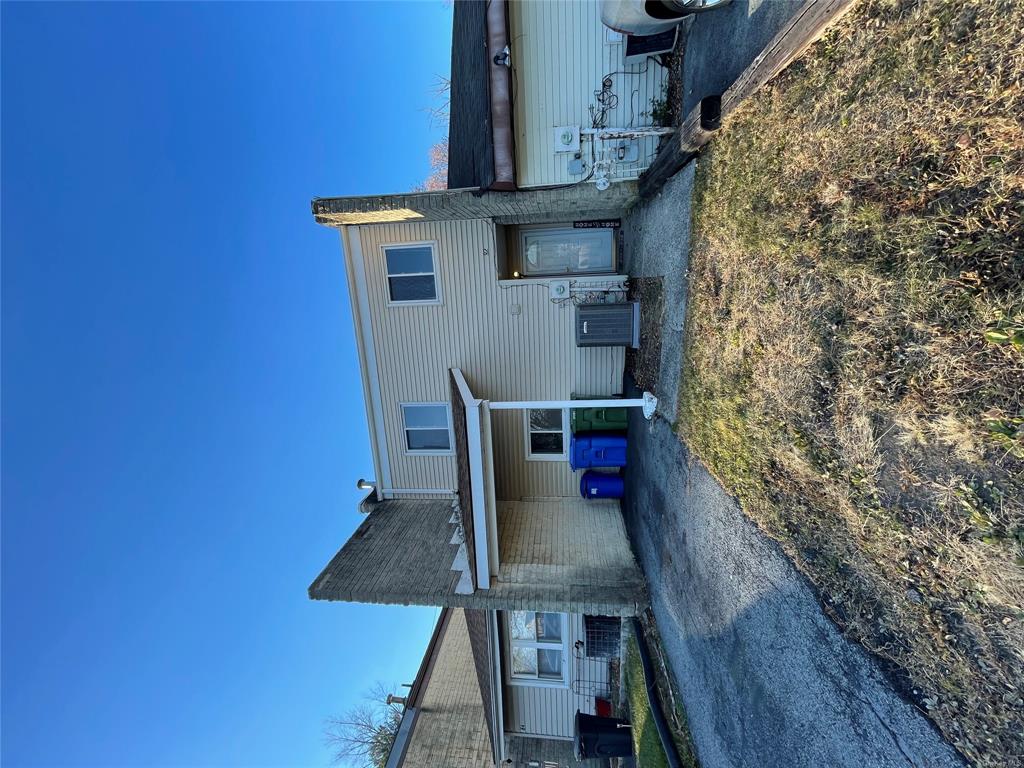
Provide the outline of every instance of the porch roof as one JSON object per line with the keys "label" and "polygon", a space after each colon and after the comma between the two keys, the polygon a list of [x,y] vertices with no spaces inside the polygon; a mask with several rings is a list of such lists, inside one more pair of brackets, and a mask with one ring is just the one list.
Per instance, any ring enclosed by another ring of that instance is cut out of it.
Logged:
{"label": "porch roof", "polygon": [[460,560],[458,541],[451,500],[407,499],[376,501],[368,499],[363,506],[368,515],[308,588],[311,599],[385,604],[442,605],[451,604],[452,596],[471,591],[460,586],[464,565]]}
{"label": "porch roof", "polygon": [[462,527],[475,589],[489,589],[492,576],[498,573],[497,519],[493,469],[493,456],[488,402],[475,397],[461,369],[453,368],[450,372],[450,377],[459,502]]}
{"label": "porch roof", "polygon": [[603,192],[594,185],[568,188],[543,188],[508,191],[461,189],[380,195],[314,198],[311,203],[312,213],[317,223],[327,226],[357,225],[409,221],[440,221],[489,218],[500,224],[518,224],[619,217],[636,199],[636,182],[623,181]]}

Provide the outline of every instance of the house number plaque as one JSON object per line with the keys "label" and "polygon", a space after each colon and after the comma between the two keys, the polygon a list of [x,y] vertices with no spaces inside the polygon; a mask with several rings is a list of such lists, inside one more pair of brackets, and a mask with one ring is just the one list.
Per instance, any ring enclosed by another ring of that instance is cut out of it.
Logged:
{"label": "house number plaque", "polygon": [[598,228],[619,228],[622,222],[618,219],[613,219],[609,220],[573,221],[573,228],[581,229]]}

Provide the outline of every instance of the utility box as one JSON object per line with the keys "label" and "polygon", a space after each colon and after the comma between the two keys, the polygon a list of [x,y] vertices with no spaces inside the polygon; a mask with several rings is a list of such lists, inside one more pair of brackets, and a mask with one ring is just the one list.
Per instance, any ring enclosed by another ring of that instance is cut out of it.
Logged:
{"label": "utility box", "polygon": [[556,154],[566,152],[578,153],[580,150],[580,126],[562,126],[553,128],[553,135],[554,151]]}
{"label": "utility box", "polygon": [[639,347],[639,301],[609,304],[582,304],[577,306],[576,317],[576,343],[578,347],[611,346]]}

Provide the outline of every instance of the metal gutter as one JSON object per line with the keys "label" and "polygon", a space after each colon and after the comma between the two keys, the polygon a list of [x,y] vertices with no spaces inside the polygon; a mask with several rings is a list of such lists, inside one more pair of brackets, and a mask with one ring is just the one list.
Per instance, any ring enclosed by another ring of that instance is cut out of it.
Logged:
{"label": "metal gutter", "polygon": [[389,753],[385,768],[398,768],[403,764],[411,736],[419,710],[415,708],[409,707],[404,710],[398,731]]}
{"label": "metal gutter", "polygon": [[512,105],[511,66],[500,62],[510,48],[510,39],[507,20],[507,0],[489,0],[486,15],[487,52],[489,71],[488,77],[494,174],[494,180],[490,187],[497,190],[512,190],[516,188]]}
{"label": "metal gutter", "polygon": [[505,746],[502,676],[501,671],[501,656],[498,636],[497,611],[492,609],[488,611],[489,616],[488,629],[488,649],[492,662],[490,670],[492,677],[491,689],[492,693],[492,718],[494,733],[492,733],[495,762],[499,766],[506,760]]}
{"label": "metal gutter", "polygon": [[[360,372],[364,393],[364,404],[371,447],[374,476],[381,479],[384,487],[391,486],[391,474],[385,446],[381,444],[384,433],[381,401],[375,353],[370,322],[369,306],[366,293],[364,265],[358,227],[352,228],[342,225],[340,229],[356,342],[356,347],[360,365]],[[378,500],[384,498],[378,488],[376,492]]]}
{"label": "metal gutter", "polygon": [[387,497],[398,495],[414,495],[418,496],[425,495],[430,495],[439,496],[447,498],[453,498],[457,497],[457,490],[448,488],[442,489],[431,489],[427,488],[423,489],[409,488],[382,488],[381,491]]}

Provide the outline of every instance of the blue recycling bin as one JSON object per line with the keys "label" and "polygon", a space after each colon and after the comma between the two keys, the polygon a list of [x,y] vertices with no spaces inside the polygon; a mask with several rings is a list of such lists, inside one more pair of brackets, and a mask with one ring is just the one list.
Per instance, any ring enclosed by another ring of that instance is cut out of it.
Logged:
{"label": "blue recycling bin", "polygon": [[624,495],[624,478],[620,475],[605,474],[593,471],[588,471],[583,474],[580,485],[581,494],[584,498],[593,499],[603,498],[608,499],[621,499]]}
{"label": "blue recycling bin", "polygon": [[570,463],[573,470],[592,468],[621,467],[626,466],[626,437],[621,435],[584,434],[580,435],[572,435],[570,446]]}

